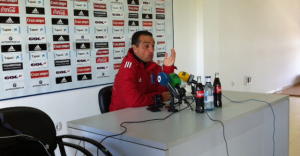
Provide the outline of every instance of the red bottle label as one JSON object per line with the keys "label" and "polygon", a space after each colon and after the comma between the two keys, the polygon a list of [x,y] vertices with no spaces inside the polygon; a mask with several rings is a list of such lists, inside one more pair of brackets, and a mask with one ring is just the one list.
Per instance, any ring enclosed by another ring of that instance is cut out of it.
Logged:
{"label": "red bottle label", "polygon": [[214,92],[218,93],[222,93],[222,89],[221,86],[217,86],[219,87],[214,87]]}
{"label": "red bottle label", "polygon": [[204,98],[204,91],[203,90],[201,91],[196,91],[196,98]]}

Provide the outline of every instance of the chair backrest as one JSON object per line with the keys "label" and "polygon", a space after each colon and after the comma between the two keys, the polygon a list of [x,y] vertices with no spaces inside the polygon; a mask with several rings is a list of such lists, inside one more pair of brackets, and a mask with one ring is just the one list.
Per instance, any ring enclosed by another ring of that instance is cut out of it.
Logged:
{"label": "chair backrest", "polygon": [[[39,140],[48,145],[49,145],[49,149],[48,150],[51,155],[54,155],[54,150],[55,150],[57,146],[56,139],[56,133],[55,126],[52,120],[47,114],[40,110],[35,108],[25,107],[9,107],[11,108],[6,108],[0,109],[0,113],[2,113],[4,118],[4,121],[10,125],[12,127],[20,131],[24,134],[31,136]],[[16,134],[0,125],[0,136],[11,136],[16,135]]]}
{"label": "chair backrest", "polygon": [[107,86],[101,89],[100,90],[98,94],[98,97],[100,110],[102,114],[105,113],[109,112],[109,108],[111,101],[112,90],[112,86]]}

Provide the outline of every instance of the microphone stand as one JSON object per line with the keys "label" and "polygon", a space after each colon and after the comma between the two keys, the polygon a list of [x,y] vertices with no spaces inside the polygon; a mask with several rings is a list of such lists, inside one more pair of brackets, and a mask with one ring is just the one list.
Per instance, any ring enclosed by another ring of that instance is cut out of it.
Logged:
{"label": "microphone stand", "polygon": [[174,97],[172,93],[171,96],[171,105],[170,103],[171,108],[168,109],[168,112],[178,112],[178,109],[175,109]]}

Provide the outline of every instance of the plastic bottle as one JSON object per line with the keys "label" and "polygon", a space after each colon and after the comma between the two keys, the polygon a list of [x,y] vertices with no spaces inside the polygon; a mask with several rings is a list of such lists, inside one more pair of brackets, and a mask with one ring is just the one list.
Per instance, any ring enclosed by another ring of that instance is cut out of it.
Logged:
{"label": "plastic bottle", "polygon": [[204,98],[205,110],[210,111],[214,109],[214,104],[213,87],[211,83],[211,76],[207,76],[205,77],[206,79],[206,83],[204,89]]}

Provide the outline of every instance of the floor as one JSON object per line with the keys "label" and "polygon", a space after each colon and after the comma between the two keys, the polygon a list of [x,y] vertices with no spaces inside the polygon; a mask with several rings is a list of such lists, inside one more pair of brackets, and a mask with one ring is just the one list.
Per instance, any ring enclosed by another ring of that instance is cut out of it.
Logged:
{"label": "floor", "polygon": [[300,97],[292,96],[290,96],[290,129],[289,151],[289,156],[300,156]]}

